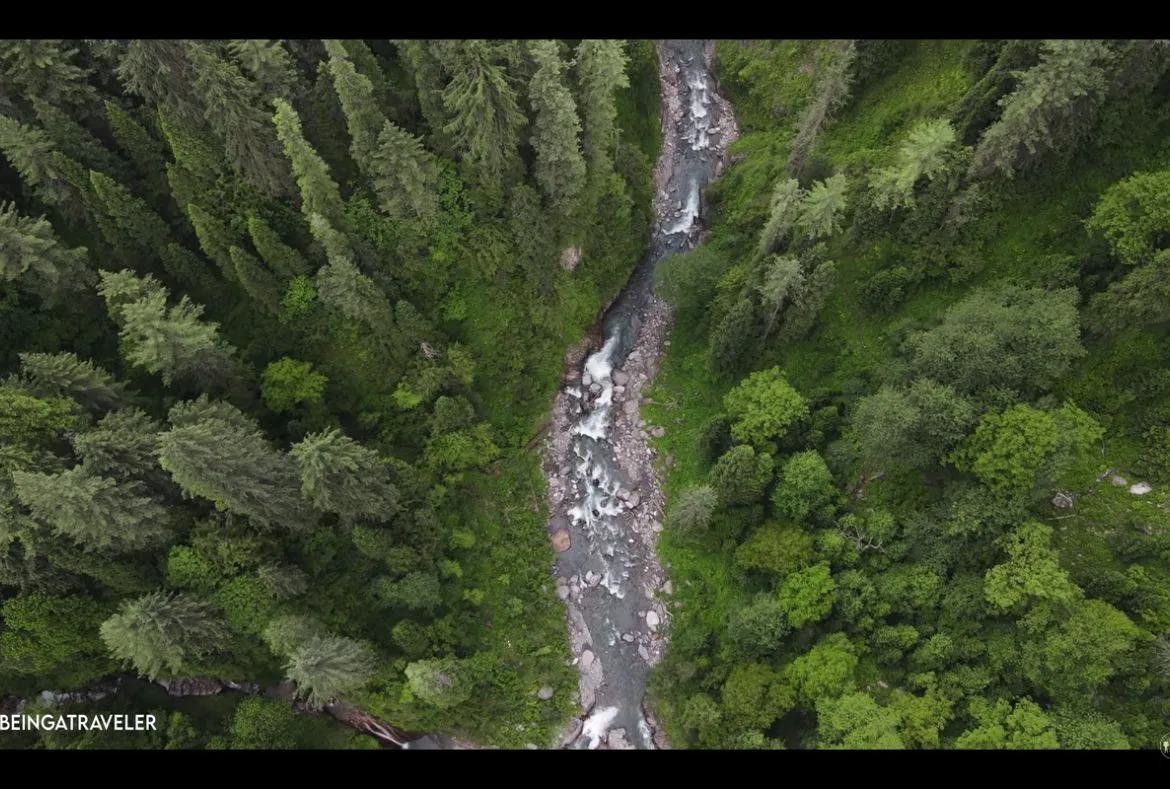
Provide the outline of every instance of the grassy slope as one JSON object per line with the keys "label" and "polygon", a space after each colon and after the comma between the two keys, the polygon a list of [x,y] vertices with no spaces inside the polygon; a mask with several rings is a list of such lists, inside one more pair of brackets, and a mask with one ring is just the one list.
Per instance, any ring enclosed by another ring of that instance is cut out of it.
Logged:
{"label": "grassy slope", "polygon": [[[754,369],[780,364],[796,388],[807,395],[831,391],[859,396],[871,391],[897,352],[901,329],[926,325],[978,283],[1008,280],[1048,285],[1067,279],[1069,271],[1045,257],[1063,253],[1080,260],[1089,255],[1089,242],[1081,223],[1104,188],[1134,171],[1170,164],[1161,123],[1134,121],[1128,144],[1083,152],[1068,165],[1001,186],[1006,199],[980,221],[981,248],[968,251],[982,264],[961,281],[929,279],[890,315],[876,315],[861,308],[859,288],[874,272],[898,259],[899,250],[890,242],[841,240],[832,247],[839,274],[838,284],[809,339],[785,348],[769,347]],[[782,102],[800,103],[811,83],[805,68],[818,57],[809,41],[774,47],[768,60],[734,42],[719,43],[720,79],[746,131],[731,152],[744,157],[718,185],[720,211],[714,218],[710,244],[740,250],[764,223],[772,183],[782,176],[795,120]],[[917,118],[946,117],[971,84],[963,63],[969,41],[919,41],[895,71],[869,85],[824,132],[813,154],[850,175],[889,160],[900,136]],[[657,404],[646,409],[646,420],[668,426],[658,451],[677,460],[666,481],[668,508],[680,491],[698,482],[706,474],[695,452],[698,432],[706,418],[719,412],[721,398],[734,382],[719,380],[709,372],[705,327],[677,324],[651,395]],[[1110,427],[1101,455],[1083,459],[1065,481],[1072,489],[1083,489],[1105,463],[1126,470],[1136,461],[1137,449],[1122,412],[1131,401],[1116,391],[1118,380],[1143,365],[1170,365],[1170,343],[1115,338],[1095,346],[1063,381],[1056,394],[1072,398]],[[675,639],[687,639],[690,616],[706,622],[713,632],[748,597],[741,573],[732,563],[733,543],[697,545],[672,539],[668,526],[659,548],[674,581]],[[1108,484],[1079,505],[1077,518],[1058,522],[1058,542],[1066,548],[1079,527],[1098,527],[1119,521],[1122,512],[1167,520],[1166,514]],[[867,499],[895,500],[908,494],[891,478],[868,486]],[[666,699],[659,700],[673,741],[685,741]],[[1062,514],[1051,507],[1044,517]]]}

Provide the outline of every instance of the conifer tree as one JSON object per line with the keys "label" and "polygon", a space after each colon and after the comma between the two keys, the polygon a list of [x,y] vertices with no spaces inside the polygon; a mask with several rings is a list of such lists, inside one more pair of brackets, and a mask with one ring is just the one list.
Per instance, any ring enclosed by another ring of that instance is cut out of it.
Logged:
{"label": "conifer tree", "polygon": [[157,140],[137,120],[108,99],[104,104],[107,122],[119,147],[126,155],[136,171],[137,176],[145,191],[145,195],[153,201],[162,200],[167,194],[167,185],[165,176],[166,156],[164,144]]}
{"label": "conifer tree", "polygon": [[267,102],[278,97],[293,100],[305,92],[304,81],[293,60],[280,41],[248,39],[228,41],[226,49],[231,56],[258,85]]}
{"label": "conifer tree", "polygon": [[112,479],[93,475],[80,465],[62,473],[50,474],[14,472],[13,481],[17,496],[36,518],[51,527],[55,534],[69,537],[88,550],[121,551],[140,550],[160,545],[170,535],[170,523],[166,508],[142,493],[141,486],[135,483],[119,483]]}
{"label": "conifer tree", "polygon": [[284,289],[281,279],[265,267],[257,258],[241,248],[233,245],[229,250],[238,280],[248,294],[265,310],[274,315],[279,314],[281,304],[284,294]]}
{"label": "conifer tree", "polygon": [[100,634],[112,656],[133,666],[141,675],[153,680],[179,674],[224,646],[229,632],[211,605],[191,595],[156,592],[123,603],[118,613],[102,624]]}
{"label": "conifer tree", "polygon": [[434,51],[434,42],[423,40],[392,40],[399,57],[411,72],[423,118],[428,128],[430,148],[444,154],[454,152],[453,144],[448,135],[444,130],[451,119],[443,98],[446,76],[440,60]]}
{"label": "conifer tree", "polygon": [[254,425],[247,427],[214,415],[206,415],[202,418],[174,426],[160,437],[160,464],[187,494],[204,498],[245,517],[258,526],[302,532],[311,527],[314,519],[300,495],[300,482],[295,465],[289,457],[271,448]]}
{"label": "conifer tree", "polygon": [[787,242],[790,234],[801,213],[801,205],[806,195],[795,178],[781,180],[774,189],[771,201],[770,216],[761,233],[757,249],[757,257],[765,257]]}
{"label": "conifer tree", "polygon": [[370,177],[383,213],[392,217],[411,215],[424,220],[434,217],[438,210],[438,192],[439,168],[434,156],[424,148],[421,139],[387,121],[380,131],[370,165]]}
{"label": "conifer tree", "polygon": [[149,104],[172,113],[188,123],[201,123],[204,111],[195,93],[193,69],[187,57],[187,48],[184,41],[177,39],[134,39],[128,41],[118,63],[116,74],[126,90],[141,97]]}
{"label": "conifer tree", "polygon": [[0,203],[0,278],[7,281],[18,281],[49,304],[53,304],[71,293],[76,293],[96,281],[93,272],[88,268],[84,249],[69,249],[60,243],[48,222],[43,218],[32,218],[20,215],[13,205]]}
{"label": "conifer tree", "polygon": [[396,495],[389,481],[388,468],[375,452],[362,446],[336,429],[309,435],[289,451],[299,466],[304,495],[317,509],[352,518],[367,517],[377,520],[386,520],[393,512]]}
{"label": "conifer tree", "polygon": [[125,408],[104,415],[92,428],[73,436],[73,450],[82,460],[83,467],[93,474],[124,480],[138,479],[149,482],[157,489],[163,487],[157,483],[166,479],[158,465],[158,449],[159,437],[163,431],[162,425],[138,408]]}
{"label": "conifer tree", "polygon": [[61,352],[56,354],[34,353],[20,353],[22,375],[28,389],[37,396],[72,397],[84,407],[101,410],[112,410],[121,407],[126,401],[125,384],[118,382],[106,371],[70,352]]}
{"label": "conifer tree", "polygon": [[[95,193],[117,230],[136,247],[136,251],[157,257],[171,240],[169,228],[164,220],[140,198],[132,194],[124,187],[105,174],[90,170],[90,179]],[[120,239],[108,239],[116,245]]]}
{"label": "conifer tree", "polygon": [[34,99],[31,103],[37,120],[61,152],[89,168],[115,176],[120,179],[125,178],[128,171],[126,162],[107,148],[103,144],[93,133],[60,107],[39,99]]}
{"label": "conifer tree", "polygon": [[187,213],[202,250],[216,264],[226,280],[233,283],[239,281],[234,261],[229,251],[236,241],[235,235],[226,226],[196,203],[191,203],[186,206]]}
{"label": "conifer tree", "polygon": [[301,209],[306,218],[318,213],[327,219],[334,226],[344,231],[349,225],[338,186],[330,175],[328,166],[303,136],[299,117],[294,109],[283,99],[275,99],[274,104],[276,111],[274,118],[278,135],[292,166],[302,199]]}
{"label": "conifer tree", "polygon": [[352,157],[359,170],[368,177],[371,173],[372,156],[378,145],[378,136],[382,128],[388,121],[375,100],[373,86],[368,78],[357,71],[340,42],[326,39],[325,45],[330,57],[328,66],[339,101],[345,115],[350,136]]}
{"label": "conifer tree", "polygon": [[322,635],[313,637],[296,648],[289,656],[286,668],[287,678],[296,684],[298,695],[307,699],[311,706],[320,708],[331,701],[358,690],[370,680],[374,669],[372,657],[368,649],[357,641],[342,637]]}
{"label": "conifer tree", "polygon": [[348,256],[332,256],[329,264],[321,268],[316,275],[317,285],[317,294],[321,301],[351,319],[365,324],[381,337],[388,337],[393,325],[393,312],[390,304],[383,293],[372,280],[362,274]]}
{"label": "conifer tree", "polygon": [[168,386],[179,378],[188,379],[206,388],[225,386],[236,370],[233,349],[219,338],[217,324],[201,320],[203,307],[192,302],[185,296],[173,307],[167,308],[167,291],[152,279],[134,281],[102,271],[99,290],[106,299],[111,317],[121,323],[120,339],[123,356],[130,363],[160,376]]}
{"label": "conifer tree", "polygon": [[626,71],[625,42],[621,40],[586,40],[580,41],[576,49],[576,68],[582,92],[581,103],[585,135],[585,154],[592,172],[599,175],[611,171],[617,137],[617,110],[615,93],[618,89],[630,87]]}
{"label": "conifer tree", "polygon": [[543,40],[529,43],[529,50],[537,68],[529,87],[529,99],[537,114],[531,143],[536,153],[535,177],[547,199],[557,208],[565,208],[574,200],[584,186],[585,164],[578,141],[580,126],[575,103],[564,81],[565,66],[559,54],[557,41]]}
{"label": "conifer tree", "polygon": [[34,126],[24,124],[0,112],[0,151],[38,199],[63,211],[68,218],[75,220],[82,216],[83,206],[76,196],[72,194],[64,182],[55,154],[59,154],[46,132]]}
{"label": "conifer tree", "polygon": [[520,131],[527,121],[518,104],[517,95],[504,68],[496,62],[497,52],[491,42],[480,40],[459,41],[453,46],[450,55],[452,78],[442,92],[443,104],[450,119],[443,130],[453,137],[455,146],[472,164],[486,187],[493,189],[498,187],[507,168],[516,160]]}
{"label": "conifer tree", "polygon": [[272,127],[261,105],[261,95],[255,84],[248,80],[231,61],[223,59],[204,43],[188,42],[186,53],[193,70],[193,88],[200,97],[205,108],[204,119],[220,139],[232,168],[248,182],[268,194],[278,198],[293,193],[287,162],[284,158]]}
{"label": "conifer tree", "polygon": [[310,274],[310,267],[304,256],[295,248],[284,243],[276,232],[261,218],[254,213],[248,215],[248,230],[252,244],[268,268],[285,280],[290,280],[297,276]]}
{"label": "conifer tree", "polygon": [[827,238],[840,231],[842,224],[841,216],[847,206],[846,193],[847,182],[845,175],[840,173],[825,180],[814,184],[802,200],[797,225],[807,237],[813,240]]}
{"label": "conifer tree", "polygon": [[62,40],[38,39],[0,41],[0,79],[17,87],[26,97],[43,101],[55,106],[67,107],[82,114],[93,110],[97,104],[97,92],[87,80],[92,72],[76,64],[75,58],[79,51]]}
{"label": "conifer tree", "polygon": [[173,242],[165,247],[160,255],[164,272],[208,304],[218,291],[219,283],[213,272],[217,269],[212,264],[195,253]]}

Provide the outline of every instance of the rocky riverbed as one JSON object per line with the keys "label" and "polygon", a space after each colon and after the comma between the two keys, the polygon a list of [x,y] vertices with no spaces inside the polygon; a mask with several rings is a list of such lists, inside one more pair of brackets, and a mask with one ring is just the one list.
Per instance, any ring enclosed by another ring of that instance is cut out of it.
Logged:
{"label": "rocky riverbed", "polygon": [[650,292],[653,266],[661,259],[693,247],[701,234],[700,209],[702,188],[722,171],[727,145],[735,135],[734,119],[710,76],[714,42],[665,41],[658,44],[662,90],[663,150],[654,170],[656,220],[650,249],[621,295],[606,314],[598,348],[557,395],[543,464],[549,481],[549,537],[557,552],[557,595],[565,601],[573,661],[579,672],[580,714],[569,722],[561,738],[562,748],[667,748],[664,734],[642,706],[648,672],[663,654],[671,585],[657,559],[656,542],[663,525],[664,503],[649,440],[664,428],[646,424],[639,413],[644,393],[655,375],[670,323],[670,309]]}

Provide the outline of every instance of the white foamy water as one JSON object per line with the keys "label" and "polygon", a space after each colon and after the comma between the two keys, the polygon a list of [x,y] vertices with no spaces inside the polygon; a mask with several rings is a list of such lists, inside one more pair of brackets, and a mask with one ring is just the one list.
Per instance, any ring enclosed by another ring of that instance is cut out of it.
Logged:
{"label": "white foamy water", "polygon": [[666,230],[666,234],[671,235],[688,232],[693,226],[699,215],[699,185],[692,181],[690,191],[682,214],[673,226]]}
{"label": "white foamy water", "polygon": [[585,365],[585,372],[591,376],[593,382],[602,386],[602,391],[594,402],[593,409],[589,416],[572,427],[572,434],[586,436],[599,441],[605,438],[607,433],[609,411],[613,400],[613,383],[611,377],[613,368],[611,358],[617,339],[615,335],[607,341],[601,350],[590,356]]}
{"label": "white foamy water", "polygon": [[619,707],[608,707],[590,716],[583,724],[582,735],[590,738],[589,749],[596,749],[607,732],[618,712]]}

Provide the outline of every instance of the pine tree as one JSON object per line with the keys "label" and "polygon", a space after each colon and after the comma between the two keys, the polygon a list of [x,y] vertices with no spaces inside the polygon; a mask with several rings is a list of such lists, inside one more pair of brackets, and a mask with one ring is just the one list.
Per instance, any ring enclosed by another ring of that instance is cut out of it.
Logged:
{"label": "pine tree", "polygon": [[944,173],[949,163],[949,156],[957,140],[956,134],[949,121],[942,119],[917,122],[899,149],[895,165],[877,171],[870,179],[875,192],[874,203],[878,208],[890,208],[912,206],[914,189],[922,178],[932,181]]}
{"label": "pine tree", "polygon": [[97,105],[97,92],[88,82],[90,71],[77,65],[73,60],[80,50],[67,46],[64,40],[34,40],[0,40],[0,81],[15,85],[27,98],[40,100],[56,106],[67,107],[82,114],[94,110]]}
{"label": "pine tree", "polygon": [[116,325],[123,326],[125,321],[122,311],[126,305],[161,292],[166,295],[166,289],[149,274],[141,277],[131,271],[124,270],[116,272],[100,272],[99,291],[106,303],[107,312]]}
{"label": "pine tree", "polygon": [[301,209],[307,219],[316,213],[328,220],[331,225],[344,233],[349,230],[350,226],[338,185],[331,177],[329,168],[305,138],[303,134],[299,117],[294,109],[284,99],[275,99],[274,104],[276,111],[274,118],[278,136],[291,163],[302,198]]}
{"label": "pine tree", "polygon": [[254,256],[236,246],[231,246],[229,252],[234,265],[237,278],[250,297],[271,314],[278,315],[285,290],[281,279],[268,269]]}
{"label": "pine tree", "polygon": [[351,140],[351,152],[353,160],[363,174],[370,177],[372,157],[378,145],[378,136],[385,124],[389,122],[375,101],[373,85],[368,78],[358,72],[348,58],[345,48],[337,40],[325,40],[325,45],[330,57],[328,66],[339,101],[345,116]]}
{"label": "pine tree", "polygon": [[235,235],[220,221],[195,203],[189,203],[185,209],[204,253],[216,264],[226,280],[234,283],[239,281],[234,261],[231,256],[230,249],[237,241]]}
{"label": "pine tree", "polygon": [[252,244],[268,268],[286,280],[311,273],[310,267],[304,256],[296,249],[284,243],[276,232],[261,218],[253,213],[248,216],[248,229]]}
{"label": "pine tree", "polygon": [[854,77],[853,65],[857,54],[856,41],[852,40],[833,41],[829,45],[828,61],[818,75],[813,88],[813,95],[797,129],[797,134],[792,146],[788,162],[788,174],[794,178],[799,178],[804,170],[807,159],[821,131],[834,114],[845,105],[849,97]]}
{"label": "pine tree", "polygon": [[0,113],[0,151],[20,176],[22,180],[38,199],[63,211],[68,218],[76,220],[83,216],[84,207],[79,199],[65,184],[54,153],[58,153],[48,135],[42,130],[34,126],[22,124],[13,118]]}
{"label": "pine tree", "polygon": [[847,206],[846,192],[847,182],[844,174],[837,174],[812,186],[801,202],[797,225],[809,239],[816,240],[830,237],[841,230],[841,217]]}
{"label": "pine tree", "polygon": [[120,180],[126,177],[128,170],[126,162],[110,150],[88,129],[62,108],[39,99],[35,99],[31,102],[37,120],[61,152],[89,168],[115,176]]}
{"label": "pine tree", "polygon": [[180,674],[226,645],[228,631],[213,608],[207,603],[191,595],[156,592],[123,603],[118,613],[101,625],[101,636],[112,656],[130,664],[142,675],[153,680]]}
{"label": "pine tree", "polygon": [[193,69],[188,59],[185,42],[177,39],[134,39],[128,41],[118,63],[116,74],[126,90],[141,97],[149,104],[172,113],[186,122],[199,124],[205,112],[195,93]]}
{"label": "pine tree", "polygon": [[96,279],[88,267],[84,248],[71,250],[61,244],[45,218],[31,218],[20,215],[11,204],[0,203],[0,278],[7,281],[18,281],[48,304],[52,304],[91,285]]}
{"label": "pine tree", "polygon": [[205,44],[188,42],[186,52],[194,73],[193,89],[200,96],[205,109],[204,118],[223,144],[229,162],[235,171],[257,188],[272,196],[281,197],[294,193],[286,162],[272,128],[261,106],[261,95],[255,84],[248,80],[231,61],[223,59]]}
{"label": "pine tree", "polygon": [[178,379],[187,379],[205,388],[225,387],[236,371],[234,350],[219,338],[217,324],[201,320],[203,307],[192,302],[185,296],[173,307],[167,308],[167,290],[151,280],[138,284],[148,292],[135,299],[133,291],[124,297],[121,290],[127,282],[103,270],[99,290],[106,299],[111,317],[121,323],[120,339],[123,356],[131,364],[161,377],[168,386]]}
{"label": "pine tree", "polygon": [[[381,113],[394,122],[398,121],[391,101],[392,89],[378,58],[364,40],[355,39],[353,40],[342,40],[338,42],[344,50],[345,56],[362,76],[371,83],[373,100]],[[332,54],[328,49],[328,42],[325,41],[327,53]]]}
{"label": "pine tree", "polygon": [[61,352],[56,354],[34,353],[20,353],[21,371],[29,391],[38,396],[71,397],[84,407],[99,410],[114,410],[125,404],[127,397],[124,384],[117,381],[108,373],[87,360],[80,359],[75,353]]}
{"label": "pine tree", "polygon": [[765,257],[787,242],[792,229],[800,215],[801,207],[806,195],[795,178],[789,178],[779,182],[773,192],[769,219],[761,233],[756,253],[758,257]]}
{"label": "pine tree", "polygon": [[362,446],[336,429],[309,435],[289,451],[299,466],[304,495],[319,510],[338,514],[348,518],[368,517],[377,520],[387,520],[394,510],[396,494],[389,480],[388,467],[375,452]]}
{"label": "pine tree", "polygon": [[[164,220],[140,198],[133,195],[124,187],[105,174],[90,170],[90,178],[94,191],[108,215],[120,233],[134,245],[138,251],[157,257],[171,240],[169,228]],[[111,243],[117,244],[121,239],[109,239]]]}
{"label": "pine tree", "polygon": [[490,190],[497,189],[505,172],[517,158],[520,131],[527,121],[518,104],[517,95],[504,68],[496,63],[497,49],[490,42],[482,40],[468,40],[455,43],[450,54],[452,79],[442,91],[443,104],[450,119],[443,130],[452,136],[456,147],[471,163],[484,184]]}
{"label": "pine tree", "polygon": [[141,486],[136,483],[119,483],[112,479],[93,475],[80,465],[62,473],[50,474],[15,472],[12,477],[16,493],[22,503],[29,508],[34,517],[51,527],[56,535],[68,537],[89,550],[124,552],[159,547],[171,534],[167,509],[142,493]]}
{"label": "pine tree", "polygon": [[162,425],[138,408],[125,408],[105,415],[92,428],[73,436],[73,450],[82,460],[83,467],[93,474],[127,481],[137,479],[149,482],[157,489],[164,487],[157,483],[166,479],[158,465],[158,449],[159,437],[163,431]]}
{"label": "pine tree", "polygon": [[1117,55],[1108,42],[1099,40],[1047,40],[1043,42],[1040,63],[1020,74],[1017,90],[999,101],[1004,110],[999,120],[984,132],[975,150],[968,172],[971,177],[988,177],[996,172],[1011,178],[1016,169],[1034,163],[1040,154],[1048,151],[1061,152],[1070,150],[1091,128],[1097,112],[1108,94],[1109,80]]}
{"label": "pine tree", "polygon": [[435,157],[423,147],[422,140],[387,121],[379,134],[372,160],[370,176],[382,210],[387,216],[400,217],[412,213],[415,217],[425,220],[435,216],[439,207],[438,191],[439,168]]}
{"label": "pine tree", "polygon": [[769,310],[769,318],[764,335],[765,341],[771,332],[782,309],[789,304],[804,287],[804,274],[799,261],[793,257],[776,257],[771,262],[766,271],[764,280],[758,288],[765,308]]}
{"label": "pine tree", "polygon": [[303,532],[313,525],[314,517],[300,495],[300,482],[295,465],[289,457],[271,448],[254,425],[245,426],[215,415],[206,415],[201,419],[175,425],[160,438],[160,464],[187,494],[204,498],[230,511],[246,517],[257,526],[281,528],[294,532]]}
{"label": "pine tree", "polygon": [[161,255],[161,260],[164,271],[178,283],[182,285],[200,299],[208,303],[219,291],[220,283],[213,273],[215,269],[212,264],[195,253],[173,242],[165,247]]}
{"label": "pine tree", "polygon": [[118,145],[127,156],[135,169],[146,196],[156,203],[167,197],[167,185],[165,175],[166,153],[164,144],[157,140],[134,118],[115,104],[107,100],[105,106],[107,122]]}
{"label": "pine tree", "polygon": [[531,143],[536,154],[535,178],[550,203],[557,208],[566,208],[577,197],[584,185],[586,167],[578,141],[580,126],[575,103],[564,81],[565,66],[559,54],[557,41],[543,40],[529,43],[529,51],[537,67],[529,87],[529,99],[537,114]]}
{"label": "pine tree", "polygon": [[367,325],[378,335],[384,338],[391,334],[393,323],[393,311],[385,295],[378,286],[361,272],[348,256],[331,255],[329,264],[321,268],[316,275],[318,297],[325,304],[351,319]]}
{"label": "pine tree", "polygon": [[305,89],[304,81],[293,60],[280,41],[248,39],[228,41],[226,49],[231,56],[258,85],[266,100],[266,104],[277,97],[292,101],[304,93]]}
{"label": "pine tree", "polygon": [[630,87],[626,72],[625,41],[612,40],[582,40],[576,50],[576,68],[582,91],[581,103],[585,134],[585,154],[592,172],[598,176],[606,174],[612,169],[614,151],[617,140],[617,111],[615,94],[618,89]]}
{"label": "pine tree", "polygon": [[286,671],[287,678],[296,684],[298,695],[307,699],[311,705],[319,708],[333,700],[360,689],[372,678],[374,669],[372,656],[366,647],[351,639],[334,636],[315,636],[296,648],[289,656]]}
{"label": "pine tree", "polygon": [[446,76],[440,60],[434,52],[434,42],[423,40],[392,40],[400,59],[406,64],[412,75],[422,115],[428,128],[431,148],[445,154],[454,152],[453,143],[444,130],[451,119],[443,99]]}

